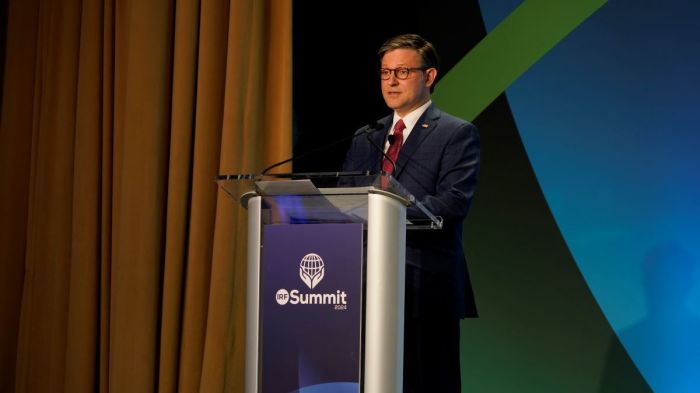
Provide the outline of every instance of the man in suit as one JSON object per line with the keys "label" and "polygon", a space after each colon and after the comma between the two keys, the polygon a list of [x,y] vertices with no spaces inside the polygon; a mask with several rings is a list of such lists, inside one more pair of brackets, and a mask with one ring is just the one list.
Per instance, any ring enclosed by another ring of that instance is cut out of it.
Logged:
{"label": "man in suit", "polygon": [[[462,245],[462,223],[466,216],[475,191],[479,165],[479,143],[477,129],[470,123],[441,111],[431,102],[431,94],[438,72],[438,57],[433,45],[418,35],[408,34],[388,39],[379,50],[381,88],[384,100],[393,113],[379,121],[382,129],[367,136],[355,138],[347,154],[343,171],[381,170],[392,172],[396,179],[434,214],[445,219],[442,230],[422,231],[408,231],[406,239],[406,303],[404,341],[404,392],[460,392],[459,339],[459,322],[461,318],[477,316]],[[395,168],[367,138],[373,139],[375,146],[384,146],[387,156],[398,150]],[[409,208],[409,219],[416,213]]]}

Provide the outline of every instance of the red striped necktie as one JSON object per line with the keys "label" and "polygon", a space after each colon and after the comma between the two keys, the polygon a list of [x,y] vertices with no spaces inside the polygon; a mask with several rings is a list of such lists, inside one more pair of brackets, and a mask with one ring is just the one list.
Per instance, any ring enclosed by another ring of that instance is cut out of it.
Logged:
{"label": "red striped necktie", "polygon": [[392,174],[394,169],[392,162],[395,164],[397,160],[401,147],[403,143],[403,131],[406,127],[402,119],[399,119],[394,128],[393,137],[393,141],[390,140],[390,145],[388,149],[386,154],[391,160],[391,161],[385,157],[382,166],[382,170],[387,173]]}

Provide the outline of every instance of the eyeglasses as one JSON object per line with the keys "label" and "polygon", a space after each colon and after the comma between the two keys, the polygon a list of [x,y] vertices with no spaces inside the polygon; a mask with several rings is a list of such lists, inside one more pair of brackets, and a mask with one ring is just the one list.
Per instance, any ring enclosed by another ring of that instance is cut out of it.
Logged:
{"label": "eyeglasses", "polygon": [[412,68],[406,67],[398,67],[393,69],[385,68],[380,69],[379,73],[382,80],[387,80],[391,78],[392,72],[397,79],[403,80],[407,79],[410,73],[414,71],[423,71],[431,67],[416,67]]}

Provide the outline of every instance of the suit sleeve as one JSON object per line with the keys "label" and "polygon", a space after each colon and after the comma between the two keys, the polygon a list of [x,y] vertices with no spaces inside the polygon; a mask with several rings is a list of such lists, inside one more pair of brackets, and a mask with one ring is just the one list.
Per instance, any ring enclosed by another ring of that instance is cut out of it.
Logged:
{"label": "suit sleeve", "polygon": [[361,162],[363,159],[361,156],[361,151],[364,150],[359,148],[359,144],[363,141],[359,138],[355,137],[352,141],[350,146],[346,154],[344,162],[342,168],[343,171],[355,171],[365,169],[361,167]]}
{"label": "suit sleeve", "polygon": [[[365,139],[364,134],[361,133],[362,129],[358,129],[355,133],[355,135],[347,152],[345,158],[342,168],[343,172],[363,171],[372,170],[370,161],[371,157],[368,153],[368,149],[365,145],[369,144]],[[357,178],[351,177],[341,177],[338,182],[338,186],[343,187],[349,187],[362,186],[367,184],[360,184]]]}
{"label": "suit sleeve", "polygon": [[479,172],[480,154],[480,146],[478,132],[474,125],[467,123],[462,123],[451,136],[445,145],[439,162],[435,193],[423,196],[420,200],[434,215],[441,216],[447,222],[459,222],[466,217],[475,191]]}

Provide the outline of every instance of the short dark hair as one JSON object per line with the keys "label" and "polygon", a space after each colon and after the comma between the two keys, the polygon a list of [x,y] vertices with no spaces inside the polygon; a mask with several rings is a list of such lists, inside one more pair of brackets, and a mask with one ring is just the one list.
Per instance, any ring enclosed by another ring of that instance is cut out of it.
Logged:
{"label": "short dark hair", "polygon": [[439,72],[439,60],[436,49],[434,48],[433,44],[416,34],[402,34],[388,39],[380,48],[378,52],[378,58],[380,63],[385,53],[394,50],[404,48],[408,48],[416,50],[422,60],[422,66],[425,67],[436,68]]}

